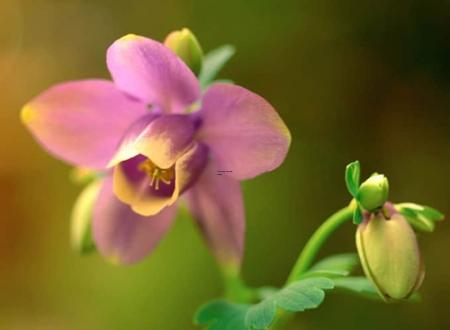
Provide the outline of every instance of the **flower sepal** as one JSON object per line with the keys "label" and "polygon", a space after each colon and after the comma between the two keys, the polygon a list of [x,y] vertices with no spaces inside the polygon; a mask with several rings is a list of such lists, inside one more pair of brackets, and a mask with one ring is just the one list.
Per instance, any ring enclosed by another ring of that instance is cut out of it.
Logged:
{"label": "flower sepal", "polygon": [[436,226],[436,222],[444,220],[444,214],[433,208],[413,203],[399,203],[394,206],[406,219],[414,229],[424,232],[433,232]]}

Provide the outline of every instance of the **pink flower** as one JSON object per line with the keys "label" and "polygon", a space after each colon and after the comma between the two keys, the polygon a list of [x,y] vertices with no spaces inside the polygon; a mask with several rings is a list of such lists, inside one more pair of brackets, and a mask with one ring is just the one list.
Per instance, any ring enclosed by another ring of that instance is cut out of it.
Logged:
{"label": "pink flower", "polygon": [[71,164],[107,173],[98,194],[93,211],[93,235],[98,250],[108,258],[126,264],[140,260],[152,250],[169,228],[174,218],[179,197],[183,196],[217,258],[222,262],[239,264],[242,257],[245,221],[242,194],[239,182],[277,168],[285,158],[290,144],[290,132],[271,105],[261,97],[241,87],[230,84],[214,84],[202,96],[197,78],[181,59],[159,42],[135,35],[128,35],[112,43],[107,53],[107,64],[113,80],[86,80],[63,83],[49,89],[31,101],[22,110],[23,121],[40,144],[53,155]]}

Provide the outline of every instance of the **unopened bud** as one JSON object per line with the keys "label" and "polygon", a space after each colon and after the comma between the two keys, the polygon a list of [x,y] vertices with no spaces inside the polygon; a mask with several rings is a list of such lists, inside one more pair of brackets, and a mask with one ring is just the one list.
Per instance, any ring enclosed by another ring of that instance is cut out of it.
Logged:
{"label": "unopened bud", "polygon": [[164,42],[165,46],[169,48],[183,60],[197,76],[200,71],[202,63],[203,52],[199,43],[194,34],[187,28],[183,28],[183,29],[179,31],[175,31],[169,34],[166,38]]}
{"label": "unopened bud", "polygon": [[383,206],[386,201],[388,197],[389,187],[387,178],[381,174],[377,174],[372,176],[362,183],[358,191],[358,200],[361,206],[366,210],[371,212]]}
{"label": "unopened bud", "polygon": [[100,191],[102,180],[95,180],[87,185],[79,195],[74,205],[71,216],[71,244],[74,251],[80,254],[85,254],[95,250],[95,245],[92,238],[92,233],[91,231],[93,207],[98,195],[99,189]]}
{"label": "unopened bud", "polygon": [[420,285],[424,276],[424,269],[415,233],[404,217],[398,213],[391,214],[390,218],[386,219],[382,212],[371,215],[371,217],[358,226],[356,237],[357,248],[364,271],[366,275],[372,282],[384,300],[391,301],[408,298]]}

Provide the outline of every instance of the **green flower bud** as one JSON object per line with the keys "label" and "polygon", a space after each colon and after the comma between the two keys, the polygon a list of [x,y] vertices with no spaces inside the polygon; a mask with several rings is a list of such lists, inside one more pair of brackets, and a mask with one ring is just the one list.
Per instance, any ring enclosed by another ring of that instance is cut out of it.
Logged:
{"label": "green flower bud", "polygon": [[371,216],[358,226],[356,237],[357,249],[364,271],[366,275],[377,289],[383,299],[387,301],[392,301],[408,298],[420,285],[424,276],[424,269],[418,245],[415,234],[405,218],[400,213],[393,213],[390,219],[386,219],[381,211]]}
{"label": "green flower bud", "polygon": [[93,207],[100,189],[101,187],[102,180],[94,180],[83,189],[76,201],[72,210],[71,219],[71,244],[74,251],[80,254],[86,254],[95,250],[95,245],[92,238],[91,228]]}
{"label": "green flower bud", "polygon": [[381,174],[373,175],[361,184],[359,188],[357,196],[360,204],[367,211],[371,212],[383,206],[386,201],[388,197],[389,187],[387,178]]}
{"label": "green flower bud", "polygon": [[183,60],[197,76],[200,71],[202,63],[203,52],[199,43],[193,33],[187,28],[183,28],[183,29],[179,31],[175,31],[169,34],[166,38],[164,42],[165,46],[169,48]]}

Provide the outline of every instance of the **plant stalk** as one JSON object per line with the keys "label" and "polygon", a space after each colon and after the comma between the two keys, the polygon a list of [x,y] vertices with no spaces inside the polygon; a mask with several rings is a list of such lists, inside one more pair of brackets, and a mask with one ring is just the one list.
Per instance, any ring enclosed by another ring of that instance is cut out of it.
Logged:
{"label": "plant stalk", "polygon": [[[301,252],[287,280],[285,286],[297,280],[311,267],[321,248],[331,235],[344,223],[352,219],[354,206],[353,208],[352,202],[350,205],[338,211],[325,220],[325,221],[313,234],[310,238]],[[289,321],[293,314],[284,311],[280,311],[269,329],[274,330],[283,328]]]}

